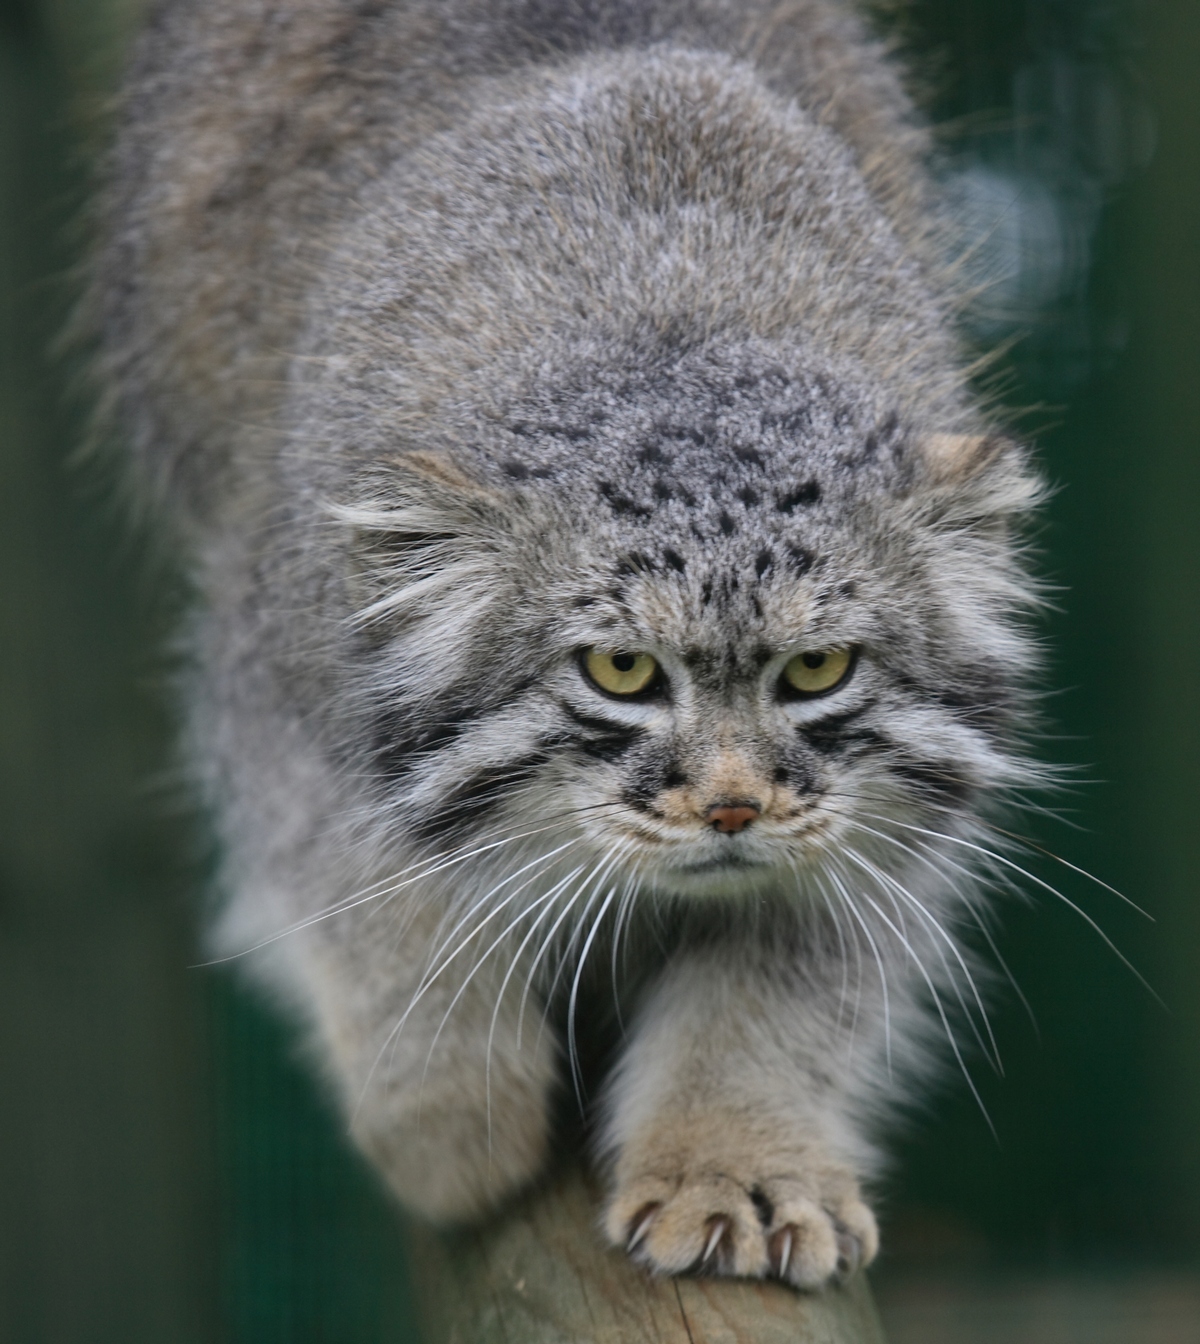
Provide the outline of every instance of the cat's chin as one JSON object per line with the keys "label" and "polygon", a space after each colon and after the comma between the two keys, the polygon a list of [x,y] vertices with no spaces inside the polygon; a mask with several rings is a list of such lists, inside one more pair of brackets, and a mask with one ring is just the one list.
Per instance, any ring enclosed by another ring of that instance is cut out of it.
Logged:
{"label": "cat's chin", "polygon": [[660,869],[655,875],[655,887],[679,896],[694,897],[740,897],[778,890],[784,885],[795,882],[794,872],[767,861],[752,859],[739,854],[712,858],[694,863]]}

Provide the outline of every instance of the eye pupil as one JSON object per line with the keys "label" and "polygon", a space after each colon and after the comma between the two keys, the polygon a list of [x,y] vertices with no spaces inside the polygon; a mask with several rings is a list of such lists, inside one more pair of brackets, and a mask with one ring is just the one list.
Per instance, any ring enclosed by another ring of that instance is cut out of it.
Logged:
{"label": "eye pupil", "polygon": [[612,663],[616,670],[622,673],[627,673],[633,670],[637,660],[635,655],[627,653],[620,653],[612,656]]}
{"label": "eye pupil", "polygon": [[807,652],[801,655],[801,660],[806,668],[812,670],[816,670],[822,667],[827,659],[827,655],[823,652]]}

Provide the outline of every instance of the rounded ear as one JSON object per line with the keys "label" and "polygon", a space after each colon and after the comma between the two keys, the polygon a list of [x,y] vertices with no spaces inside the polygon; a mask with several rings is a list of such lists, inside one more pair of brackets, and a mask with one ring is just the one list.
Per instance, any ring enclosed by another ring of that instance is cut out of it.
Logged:
{"label": "rounded ear", "polygon": [[381,463],[366,491],[354,503],[326,505],[329,515],[345,528],[350,556],[350,595],[355,607],[354,622],[361,627],[375,627],[383,635],[399,621],[410,622],[420,610],[484,600],[494,566],[491,562],[506,520],[501,499],[441,454],[413,451]]}
{"label": "rounded ear", "polygon": [[480,482],[469,476],[446,455],[423,451],[404,452],[378,462],[372,476],[358,486],[359,498],[351,503],[328,504],[328,513],[363,536],[418,533],[429,530],[439,533],[485,533],[503,510],[504,500]]}
{"label": "rounded ear", "polygon": [[392,464],[398,475],[416,479],[437,488],[439,495],[449,499],[457,495],[474,503],[495,502],[495,497],[478,482],[473,480],[456,464],[449,458],[441,454],[422,450],[415,450],[401,454],[392,460]]}
{"label": "rounded ear", "polygon": [[1016,448],[1012,441],[1000,435],[939,433],[926,436],[921,442],[920,451],[928,474],[933,483],[940,485],[954,485],[963,483],[975,476],[1005,451]]}

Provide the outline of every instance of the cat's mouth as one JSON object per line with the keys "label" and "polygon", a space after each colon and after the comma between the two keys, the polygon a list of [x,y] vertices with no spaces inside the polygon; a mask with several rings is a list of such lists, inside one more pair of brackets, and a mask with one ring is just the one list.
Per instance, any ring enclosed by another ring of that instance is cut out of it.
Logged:
{"label": "cat's mouth", "polygon": [[679,895],[701,897],[744,896],[748,891],[789,887],[794,883],[797,860],[804,863],[812,860],[820,837],[829,830],[830,818],[813,818],[798,832],[782,835],[723,836],[717,848],[708,836],[658,837],[654,849],[656,884],[663,888],[674,888]]}
{"label": "cat's mouth", "polygon": [[723,855],[715,855],[690,863],[679,865],[673,871],[688,874],[703,874],[728,870],[762,868],[773,866],[763,857],[734,852]]}
{"label": "cat's mouth", "polygon": [[765,892],[789,883],[790,868],[764,855],[732,852],[727,854],[705,856],[664,866],[657,871],[655,885],[661,890],[673,890],[677,896],[703,899],[744,897],[750,892]]}

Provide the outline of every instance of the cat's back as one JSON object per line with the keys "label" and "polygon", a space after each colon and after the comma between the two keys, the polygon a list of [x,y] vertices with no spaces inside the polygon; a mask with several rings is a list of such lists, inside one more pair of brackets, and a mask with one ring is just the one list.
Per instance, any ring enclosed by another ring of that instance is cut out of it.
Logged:
{"label": "cat's back", "polygon": [[166,0],[155,13],[134,55],[113,159],[93,295],[107,382],[115,393],[146,484],[201,520],[234,488],[240,464],[268,432],[313,277],[369,184],[430,136],[466,122],[485,88],[494,100],[507,84],[516,98],[535,67],[587,61],[590,53],[655,47],[717,52],[754,66],[771,91],[791,97],[846,141],[873,193],[902,235],[921,232],[924,139],[892,67],[844,0],[355,0]]}

